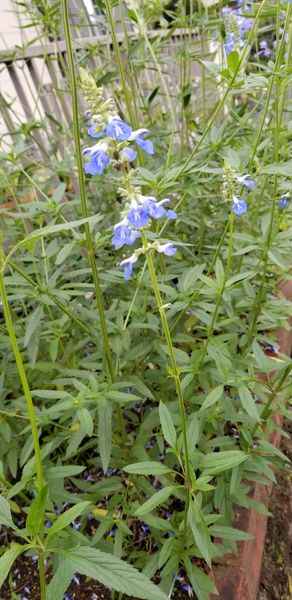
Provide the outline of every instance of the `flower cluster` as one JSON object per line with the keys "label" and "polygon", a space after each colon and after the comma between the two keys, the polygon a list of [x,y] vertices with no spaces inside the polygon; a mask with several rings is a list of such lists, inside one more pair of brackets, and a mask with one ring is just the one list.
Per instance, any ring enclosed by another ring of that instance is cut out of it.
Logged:
{"label": "flower cluster", "polygon": [[[171,209],[164,208],[170,202],[169,198],[158,201],[154,196],[143,196],[138,188],[134,188],[130,194],[129,201],[126,205],[122,220],[114,226],[114,233],[112,242],[116,249],[120,249],[125,245],[132,245],[141,235],[140,230],[149,224],[152,219],[156,220],[165,217],[172,220],[176,219],[176,213]],[[131,277],[134,265],[137,261],[141,250],[137,250],[128,258],[122,261],[120,265],[124,270],[124,276],[127,281]],[[155,250],[168,256],[174,255],[177,249],[170,243],[162,244],[155,242],[152,246]]]}
{"label": "flower cluster", "polygon": [[240,185],[244,186],[249,189],[252,189],[255,185],[255,181],[250,178],[252,177],[248,174],[240,176],[236,174],[231,166],[227,163],[225,163],[224,168],[224,175],[223,192],[226,199],[232,202],[232,210],[235,214],[239,216],[247,212],[248,207],[245,199],[241,198],[239,194],[239,187]]}
{"label": "flower cluster", "polygon": [[[243,17],[240,13],[240,9],[233,10],[229,7],[224,7],[222,11],[223,17],[225,21],[226,33],[226,39],[225,48],[227,56],[231,51],[238,51],[245,46],[245,37],[246,33],[251,29],[253,21],[253,17]],[[245,9],[247,12],[249,8],[247,5]]]}
{"label": "flower cluster", "polygon": [[[83,69],[80,69],[79,73],[82,88],[90,109],[87,113],[91,120],[91,124],[88,129],[88,133],[92,138],[100,140],[92,146],[84,149],[83,155],[89,157],[89,161],[85,163],[85,173],[93,175],[101,175],[108,164],[110,164],[112,157],[117,157],[121,163],[132,163],[135,159],[137,155],[137,147],[141,148],[144,152],[150,155],[154,154],[154,149],[153,142],[145,137],[149,134],[148,129],[143,128],[133,131],[132,127],[117,115],[117,109],[113,98],[104,99],[102,88],[98,88],[93,77]],[[131,142],[135,144],[133,148]]]}
{"label": "flower cluster", "polygon": [[[108,116],[107,122],[100,122],[100,115],[93,115],[93,122],[88,130],[88,134],[94,138],[103,138],[102,141],[98,142],[93,146],[83,150],[83,155],[89,155],[89,161],[85,165],[85,173],[95,175],[101,175],[106,165],[110,164],[110,156],[116,151],[118,151],[120,161],[124,163],[130,163],[134,161],[137,155],[137,151],[127,143],[132,141],[146,153],[152,155],[154,152],[154,147],[152,141],[144,138],[150,133],[147,129],[143,128],[133,131],[131,126],[123,121],[119,116]],[[111,140],[115,140],[116,144],[112,148]]]}

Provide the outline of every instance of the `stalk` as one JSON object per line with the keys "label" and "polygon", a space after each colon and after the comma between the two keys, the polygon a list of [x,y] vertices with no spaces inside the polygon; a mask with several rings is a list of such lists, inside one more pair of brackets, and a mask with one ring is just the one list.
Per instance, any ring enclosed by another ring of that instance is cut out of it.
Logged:
{"label": "stalk", "polygon": [[[180,375],[175,356],[174,349],[164,307],[159,289],[151,252],[148,249],[148,245],[145,233],[141,230],[141,238],[146,255],[147,264],[157,305],[159,312],[166,342],[168,347],[172,369],[172,375],[174,379],[179,403],[183,439],[184,457],[184,472],[186,483],[188,490],[188,499],[191,489],[191,482],[188,449],[187,436],[186,415],[186,411],[180,379]],[[186,506],[188,507],[188,501]]]}
{"label": "stalk", "polygon": [[229,224],[229,241],[227,261],[225,270],[224,277],[217,299],[215,307],[210,325],[208,329],[207,337],[201,354],[198,361],[197,372],[199,370],[203,362],[212,336],[218,313],[221,302],[225,289],[231,264],[233,243],[234,214],[231,209],[230,213]]}
{"label": "stalk", "polygon": [[[36,462],[36,474],[38,491],[41,492],[43,485],[43,476],[41,456],[38,435],[35,411],[30,390],[17,340],[15,333],[5,287],[3,268],[3,263],[0,267],[0,295],[2,302],[4,316],[11,344],[23,390],[27,406],[32,434],[35,458]],[[46,583],[43,558],[42,554],[39,554],[38,558],[39,574],[41,593],[41,600],[46,600]],[[1,255],[1,263],[3,259]]]}
{"label": "stalk", "polygon": [[[246,342],[243,349],[247,348],[253,339],[259,316],[261,312],[261,307],[265,297],[265,287],[269,258],[269,252],[272,241],[274,221],[275,217],[277,194],[278,180],[278,176],[275,175],[273,191],[273,197],[271,210],[271,214],[263,256],[263,268],[260,286],[255,301],[250,325],[248,330]],[[278,96],[279,96],[280,84],[279,76],[277,76],[276,84],[275,103],[274,101],[275,109],[274,147],[274,162],[279,161],[279,138],[282,115],[280,111],[283,107],[282,102],[279,107]],[[279,66],[280,60],[282,54],[285,36],[289,26],[291,10],[291,6],[289,5],[287,12],[285,24],[281,42],[276,61],[276,71]],[[279,32],[280,24],[280,8],[278,3],[277,27]]]}
{"label": "stalk", "polygon": [[292,361],[284,371],[282,376],[277,384],[272,391],[270,398],[265,405],[260,415],[260,421],[255,424],[252,430],[251,435],[252,439],[253,439],[261,422],[265,424],[270,414],[270,407],[287,378],[289,374],[292,369]]}
{"label": "stalk", "polygon": [[[82,214],[84,218],[88,218],[88,214],[85,187],[80,139],[80,133],[78,115],[78,106],[77,87],[72,46],[71,39],[68,4],[68,0],[61,0],[63,16],[65,39],[68,59],[73,113],[73,125],[74,139],[76,155]],[[109,377],[112,383],[115,378],[115,373],[112,358],[106,322],[102,293],[96,264],[94,244],[92,238],[89,224],[85,222],[84,227],[87,251],[91,267],[101,328],[105,358]],[[125,440],[126,437],[125,427],[120,405],[118,403],[117,409],[122,435]]]}
{"label": "stalk", "polygon": [[[115,54],[120,77],[122,85],[127,108],[128,114],[131,126],[135,129],[135,117],[133,113],[132,108],[130,97],[127,86],[124,71],[122,60],[116,33],[115,25],[113,17],[111,4],[111,0],[105,0],[105,6],[108,19],[110,26]],[[63,4],[64,0],[62,0]]]}

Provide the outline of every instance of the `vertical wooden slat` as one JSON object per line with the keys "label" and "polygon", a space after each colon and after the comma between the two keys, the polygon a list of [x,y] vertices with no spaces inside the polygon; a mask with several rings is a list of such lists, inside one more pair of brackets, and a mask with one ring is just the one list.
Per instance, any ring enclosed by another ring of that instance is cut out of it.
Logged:
{"label": "vertical wooden slat", "polygon": [[[29,103],[26,96],[16,69],[12,62],[8,62],[10,63],[6,63],[8,72],[18,97],[21,102],[23,109],[28,121],[34,120],[34,116]],[[33,138],[34,138],[41,153],[47,158],[47,153],[44,144],[43,136],[41,135],[39,131],[35,130],[32,133]]]}

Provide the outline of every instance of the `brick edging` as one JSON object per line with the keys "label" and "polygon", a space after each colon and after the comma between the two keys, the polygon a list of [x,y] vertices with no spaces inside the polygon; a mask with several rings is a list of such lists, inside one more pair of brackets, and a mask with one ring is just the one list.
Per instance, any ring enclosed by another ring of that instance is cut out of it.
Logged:
{"label": "brick edging", "polygon": [[[215,581],[219,595],[210,595],[210,600],[256,600],[258,591],[261,571],[261,566],[264,549],[267,526],[267,517],[258,513],[254,509],[249,510],[239,507],[236,513],[233,526],[249,533],[254,537],[250,541],[238,542],[238,555],[225,555],[212,570],[212,577]],[[292,346],[292,327],[290,331],[285,329],[278,329],[277,338],[281,353],[291,356]],[[252,486],[252,498],[262,503],[268,508],[272,485],[265,486],[255,482]],[[279,294],[284,295],[287,299],[292,300],[292,281],[281,281],[278,286]],[[269,441],[278,449],[281,439],[281,432],[275,429],[269,436]],[[277,426],[281,426],[281,419],[278,415],[274,419]]]}

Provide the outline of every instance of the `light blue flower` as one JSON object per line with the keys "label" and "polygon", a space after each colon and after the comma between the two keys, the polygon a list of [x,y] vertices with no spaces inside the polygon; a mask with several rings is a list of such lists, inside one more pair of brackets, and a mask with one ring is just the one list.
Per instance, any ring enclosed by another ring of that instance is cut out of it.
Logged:
{"label": "light blue flower", "polygon": [[291,200],[289,193],[287,191],[287,193],[281,196],[281,199],[279,203],[279,207],[282,209],[286,208],[289,204]]}
{"label": "light blue flower", "polygon": [[123,162],[133,162],[135,159],[137,155],[137,151],[129,147],[126,147],[122,149],[120,153],[120,158],[122,161]]}
{"label": "light blue flower", "polygon": [[247,212],[247,204],[245,200],[239,197],[234,196],[233,199],[232,210],[235,214],[239,216]]}
{"label": "light blue flower", "polygon": [[129,138],[132,132],[131,126],[126,123],[121,119],[117,116],[111,117],[108,124],[105,128],[106,135],[110,137],[114,137],[117,141],[121,141],[125,140]]}
{"label": "light blue flower", "polygon": [[114,226],[114,234],[112,239],[112,243],[117,250],[125,245],[131,245],[140,236],[140,232],[131,230],[128,226],[127,220],[124,220]]}
{"label": "light blue flower", "polygon": [[138,205],[133,205],[133,206],[129,211],[127,215],[127,218],[131,226],[137,229],[143,227],[148,224],[149,220],[149,211],[148,207],[141,204],[140,206]]}
{"label": "light blue flower", "polygon": [[229,34],[227,37],[225,45],[226,54],[228,55],[230,53],[235,49],[235,38],[234,34]]}
{"label": "light blue flower", "polygon": [[110,158],[107,153],[108,145],[104,142],[99,142],[92,147],[87,149],[83,150],[83,155],[90,154],[90,160],[85,165],[85,173],[93,175],[101,175],[106,165],[110,163]]}
{"label": "light blue flower", "polygon": [[136,261],[137,263],[138,257],[134,254],[129,257],[130,258],[123,260],[120,264],[120,268],[121,266],[124,270],[124,278],[125,280],[129,280],[132,274],[134,264],[135,264]]}
{"label": "light blue flower", "polygon": [[156,248],[159,253],[162,253],[166,255],[167,256],[173,256],[177,251],[177,249],[172,243],[168,242],[170,243],[161,244]]}
{"label": "light blue flower", "polygon": [[[96,138],[100,138],[104,136],[105,134],[105,128],[104,130],[105,125],[104,123],[100,124],[93,123],[88,129],[88,133],[91,137]],[[99,129],[98,131],[96,130]],[[101,131],[100,129],[101,127]]]}
{"label": "light blue flower", "polygon": [[251,180],[251,176],[248,174],[241,176],[236,176],[237,181],[241,184],[245,186],[250,189],[252,189],[256,184],[257,183],[253,180]]}
{"label": "light blue flower", "polygon": [[145,152],[151,155],[154,154],[154,149],[153,142],[150,140],[145,140],[143,136],[147,135],[150,131],[146,129],[139,129],[137,130],[132,132],[129,138],[128,137],[129,141],[135,141],[140,148]]}
{"label": "light blue flower", "polygon": [[165,210],[163,206],[165,204],[167,204],[171,201],[168,199],[164,199],[158,202],[155,197],[149,196],[151,197],[143,197],[142,205],[144,206],[150,216],[155,219],[158,219],[164,216],[168,217],[170,219],[174,219],[177,217],[176,213],[172,210]]}

